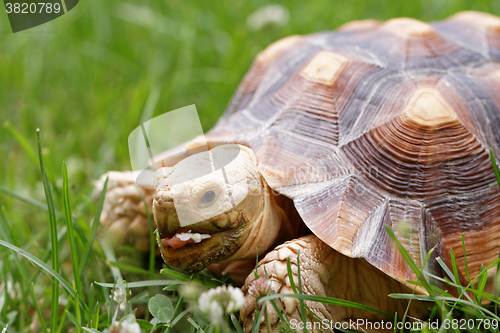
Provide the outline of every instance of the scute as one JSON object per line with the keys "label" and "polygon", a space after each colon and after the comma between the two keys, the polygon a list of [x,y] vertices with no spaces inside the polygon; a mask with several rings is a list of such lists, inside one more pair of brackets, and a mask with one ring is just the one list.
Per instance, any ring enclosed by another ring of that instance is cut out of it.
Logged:
{"label": "scute", "polygon": [[282,52],[292,47],[299,42],[302,37],[300,36],[294,35],[282,39],[270,45],[264,50],[256,57],[256,61],[263,63],[271,61]]}
{"label": "scute", "polygon": [[381,21],[372,19],[366,19],[364,20],[359,20],[348,22],[344,24],[337,28],[338,31],[355,31],[371,29],[375,28],[381,25],[382,23]]}
{"label": "scute", "polygon": [[456,42],[473,51],[483,56],[485,60],[489,58],[494,61],[500,61],[500,34],[499,23],[500,19],[496,16],[489,14],[469,11],[457,13],[448,20],[434,23],[433,26],[436,31],[447,38],[456,40]]}
{"label": "scute", "polygon": [[500,20],[497,16],[486,13],[477,12],[471,11],[465,11],[456,14],[450,18],[453,20],[464,21],[472,24],[481,26],[489,30],[500,30]]}
{"label": "scute", "polygon": [[[347,256],[363,258],[386,273],[401,281],[416,278],[386,233],[384,225],[389,225],[418,265],[422,264],[429,250],[450,264],[450,248],[456,254],[460,279],[465,279],[464,256],[461,239],[464,234],[471,279],[478,275],[481,265],[486,266],[497,258],[500,245],[500,192],[490,163],[489,150],[500,156],[500,18],[488,14],[464,12],[443,21],[429,24],[406,18],[390,20],[384,23],[368,21],[344,25],[340,30],[287,39],[273,45],[258,56],[225,114],[206,136],[208,140],[233,142],[250,146],[257,156],[259,171],[274,190],[293,199],[296,208],[306,224],[321,240]],[[439,266],[430,264],[426,269],[437,275],[444,274]]]}
{"label": "scute", "polygon": [[431,25],[412,18],[396,18],[387,21],[382,27],[384,29],[388,31],[397,33],[401,34],[405,36],[422,37],[430,36],[435,34],[435,32]]}
{"label": "scute", "polygon": [[424,126],[437,126],[447,122],[456,121],[457,117],[455,113],[449,105],[439,94],[436,90],[428,88],[421,88],[415,93],[410,102],[406,111],[415,121]]}
{"label": "scute", "polygon": [[311,81],[327,85],[333,85],[347,64],[348,60],[347,58],[341,55],[336,54],[332,52],[322,51],[317,54],[307,65],[301,72],[301,76]]}

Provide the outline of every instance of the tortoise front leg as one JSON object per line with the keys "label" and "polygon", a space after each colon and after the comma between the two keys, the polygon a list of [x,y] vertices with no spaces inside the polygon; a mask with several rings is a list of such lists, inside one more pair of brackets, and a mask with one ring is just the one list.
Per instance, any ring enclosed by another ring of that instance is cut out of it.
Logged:
{"label": "tortoise front leg", "polygon": [[[100,223],[104,226],[106,237],[113,247],[117,249],[122,245],[130,245],[142,252],[148,252],[150,249],[150,233],[146,210],[142,197],[145,199],[151,218],[153,217],[151,208],[154,195],[154,191],[140,188],[136,185],[135,177],[131,171],[121,172],[111,171],[102,175],[95,184],[94,191],[94,197],[97,199],[101,192],[105,182],[106,178],[109,178],[107,188],[105,199],[100,219]],[[153,220],[153,230],[157,228]],[[157,246],[154,247],[159,255]]]}
{"label": "tortoise front leg", "polygon": [[[290,258],[294,282],[298,287],[297,264],[297,254],[300,249],[300,268],[302,284],[304,294],[327,296],[351,301],[379,309],[390,314],[398,313],[400,317],[404,314],[408,305],[406,301],[389,298],[387,295],[391,293],[411,293],[411,290],[361,259],[355,259],[344,256],[327,245],[314,235],[309,235],[285,243],[277,247],[259,262],[257,270],[259,277],[265,277],[265,268],[271,282],[271,288],[277,293],[289,294],[293,293],[287,271],[286,259]],[[356,321],[360,319],[374,322],[389,321],[394,320],[383,315],[367,311],[316,302],[305,301],[306,305],[313,311],[316,316],[331,323]],[[263,281],[256,281],[253,273],[248,276],[243,290],[246,294],[246,302],[240,314],[240,319],[243,323],[245,332],[250,332],[253,324],[256,300],[256,291]],[[298,300],[294,298],[283,298],[281,302],[293,326],[301,322],[300,307]],[[427,311],[422,303],[412,302],[409,313],[413,317],[422,318]],[[268,316],[274,333],[278,331],[279,319],[272,306],[267,304]],[[317,322],[314,331],[334,332],[319,323],[312,313],[307,313],[307,320],[312,323]],[[261,330],[265,332],[266,323],[262,323]]]}

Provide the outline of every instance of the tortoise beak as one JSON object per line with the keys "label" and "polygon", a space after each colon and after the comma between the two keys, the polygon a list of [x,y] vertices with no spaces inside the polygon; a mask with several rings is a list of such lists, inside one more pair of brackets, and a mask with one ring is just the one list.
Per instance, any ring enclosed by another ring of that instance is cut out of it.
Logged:
{"label": "tortoise beak", "polygon": [[170,191],[157,191],[154,198],[153,203],[153,213],[155,221],[157,225],[158,231],[161,238],[168,237],[172,237],[175,233],[175,231],[181,227],[177,215],[173,199],[169,192]]}

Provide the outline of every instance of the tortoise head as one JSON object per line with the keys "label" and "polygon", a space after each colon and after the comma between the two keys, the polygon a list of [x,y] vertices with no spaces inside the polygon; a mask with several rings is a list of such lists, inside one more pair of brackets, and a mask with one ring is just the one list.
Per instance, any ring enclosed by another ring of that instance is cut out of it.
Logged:
{"label": "tortoise head", "polygon": [[188,272],[200,271],[212,263],[221,263],[241,259],[251,258],[258,252],[263,253],[275,240],[281,225],[281,217],[280,210],[271,196],[271,190],[258,171],[256,157],[250,148],[237,145],[223,145],[206,152],[195,154],[179,162],[174,167],[165,167],[156,171],[154,184],[155,196],[153,203],[153,212],[161,240],[160,248],[163,259],[173,269]]}

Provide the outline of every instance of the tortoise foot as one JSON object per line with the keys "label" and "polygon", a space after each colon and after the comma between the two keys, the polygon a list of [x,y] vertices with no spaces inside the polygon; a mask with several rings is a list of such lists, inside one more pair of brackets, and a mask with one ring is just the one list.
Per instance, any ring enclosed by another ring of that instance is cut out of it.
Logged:
{"label": "tortoise foot", "polygon": [[[319,261],[332,250],[316,237],[311,235],[287,242],[277,247],[260,261],[257,268],[258,280],[253,272],[249,275],[242,290],[245,292],[246,302],[240,313],[240,320],[243,324],[244,332],[251,332],[254,323],[256,303],[260,313],[264,304],[258,300],[268,294],[294,294],[294,288],[298,291],[299,286],[297,258],[299,254],[302,293],[312,295],[325,295],[325,286],[322,278],[327,272]],[[280,331],[280,325],[286,325],[298,331],[302,324],[299,299],[291,297],[282,297],[273,301],[286,323],[281,322],[279,316],[271,302],[266,303],[266,314],[262,316],[260,328],[260,332],[266,332],[270,329],[273,333]],[[333,332],[329,325],[321,322],[325,320],[329,322],[333,319],[324,303],[305,301],[304,303],[309,308],[305,312],[306,320],[311,327],[316,327],[318,332]],[[292,277],[288,276],[287,258],[290,259]],[[294,287],[292,286],[291,279],[293,280]]]}
{"label": "tortoise foot", "polygon": [[[146,208],[152,216],[151,208],[154,195],[153,191],[140,188],[136,185],[134,176],[132,172],[118,172],[112,171],[102,175],[98,181],[96,181],[94,191],[94,197],[99,197],[107,177],[109,178],[102,211],[100,218],[100,222],[106,230],[105,235],[115,249],[117,249],[122,245],[130,245],[140,251],[147,252],[150,248],[149,225],[147,217]],[[153,220],[153,230],[157,228]],[[145,198],[146,206],[142,198]]]}

